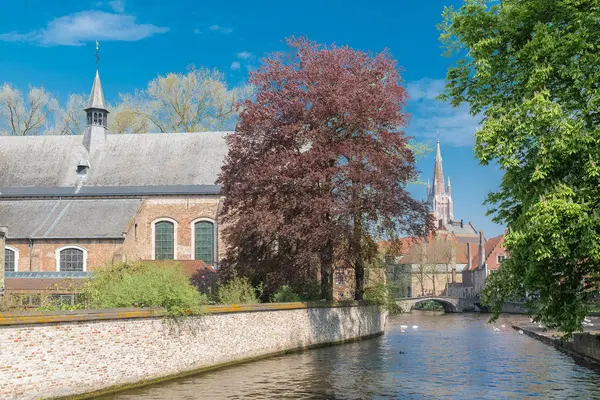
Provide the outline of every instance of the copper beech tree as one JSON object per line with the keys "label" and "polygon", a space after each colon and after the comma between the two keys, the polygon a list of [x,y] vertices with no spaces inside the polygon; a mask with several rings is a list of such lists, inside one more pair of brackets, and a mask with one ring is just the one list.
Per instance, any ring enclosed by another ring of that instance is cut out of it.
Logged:
{"label": "copper beech tree", "polygon": [[291,38],[286,41],[291,51],[272,54],[263,60],[261,68],[250,76],[250,82],[256,89],[254,98],[245,101],[235,132],[227,137],[230,150],[219,180],[225,197],[222,213],[227,256],[220,269],[225,278],[235,273],[250,277],[255,283],[263,282],[267,293],[286,283],[302,293],[307,283],[320,277],[322,298],[332,299],[332,276],[335,268],[354,268],[356,282],[355,299],[362,300],[364,289],[365,265],[377,255],[376,239],[380,237],[395,237],[402,233],[423,235],[428,221],[426,204],[411,198],[405,185],[417,177],[414,157],[403,131],[408,119],[404,109],[407,97],[395,60],[385,51],[373,56],[351,48],[319,45],[302,38]]}

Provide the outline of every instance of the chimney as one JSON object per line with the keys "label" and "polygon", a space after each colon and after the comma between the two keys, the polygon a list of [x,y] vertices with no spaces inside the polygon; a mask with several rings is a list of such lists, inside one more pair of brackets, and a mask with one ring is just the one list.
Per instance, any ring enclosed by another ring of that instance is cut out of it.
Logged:
{"label": "chimney", "polygon": [[471,268],[471,246],[470,248],[471,243],[469,242],[467,242],[467,261],[466,270],[470,270]]}
{"label": "chimney", "polygon": [[483,268],[484,262],[484,248],[483,237],[484,239],[483,231],[479,231],[479,245],[478,252],[479,250],[478,259],[478,268]]}

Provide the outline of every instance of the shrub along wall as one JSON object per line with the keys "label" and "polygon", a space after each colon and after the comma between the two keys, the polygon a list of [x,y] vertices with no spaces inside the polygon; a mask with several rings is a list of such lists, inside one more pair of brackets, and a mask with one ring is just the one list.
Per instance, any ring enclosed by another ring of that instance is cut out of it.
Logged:
{"label": "shrub along wall", "polygon": [[100,391],[138,384],[282,352],[375,336],[383,333],[386,314],[379,307],[354,305],[336,306],[313,306],[303,303],[284,303],[234,306],[208,306],[206,315],[174,319],[159,315],[161,310],[101,310],[86,312],[54,312],[31,314],[0,314],[0,398],[26,399],[60,397]]}

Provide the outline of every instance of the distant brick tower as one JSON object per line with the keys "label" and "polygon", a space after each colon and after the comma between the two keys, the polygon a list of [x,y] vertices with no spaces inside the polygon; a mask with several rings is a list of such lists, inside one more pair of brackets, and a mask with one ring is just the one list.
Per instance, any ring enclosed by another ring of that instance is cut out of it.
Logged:
{"label": "distant brick tower", "polygon": [[434,167],[433,187],[431,187],[429,181],[427,185],[427,202],[431,209],[436,221],[436,225],[442,224],[445,225],[450,223],[454,219],[453,208],[453,201],[451,195],[451,189],[450,178],[448,178],[448,183],[447,188],[445,187],[442,163],[442,159],[439,139],[436,145],[436,153]]}

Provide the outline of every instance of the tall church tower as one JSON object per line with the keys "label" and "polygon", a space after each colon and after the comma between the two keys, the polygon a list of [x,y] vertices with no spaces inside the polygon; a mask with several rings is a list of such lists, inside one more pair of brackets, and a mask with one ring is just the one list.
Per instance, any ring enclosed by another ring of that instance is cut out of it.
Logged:
{"label": "tall church tower", "polygon": [[440,221],[444,224],[448,224],[454,219],[453,210],[453,203],[451,195],[451,191],[450,178],[448,178],[448,184],[447,189],[445,186],[442,163],[442,159],[439,139],[436,145],[436,153],[434,165],[433,187],[431,187],[428,180],[427,189],[427,201],[434,215],[436,222]]}

